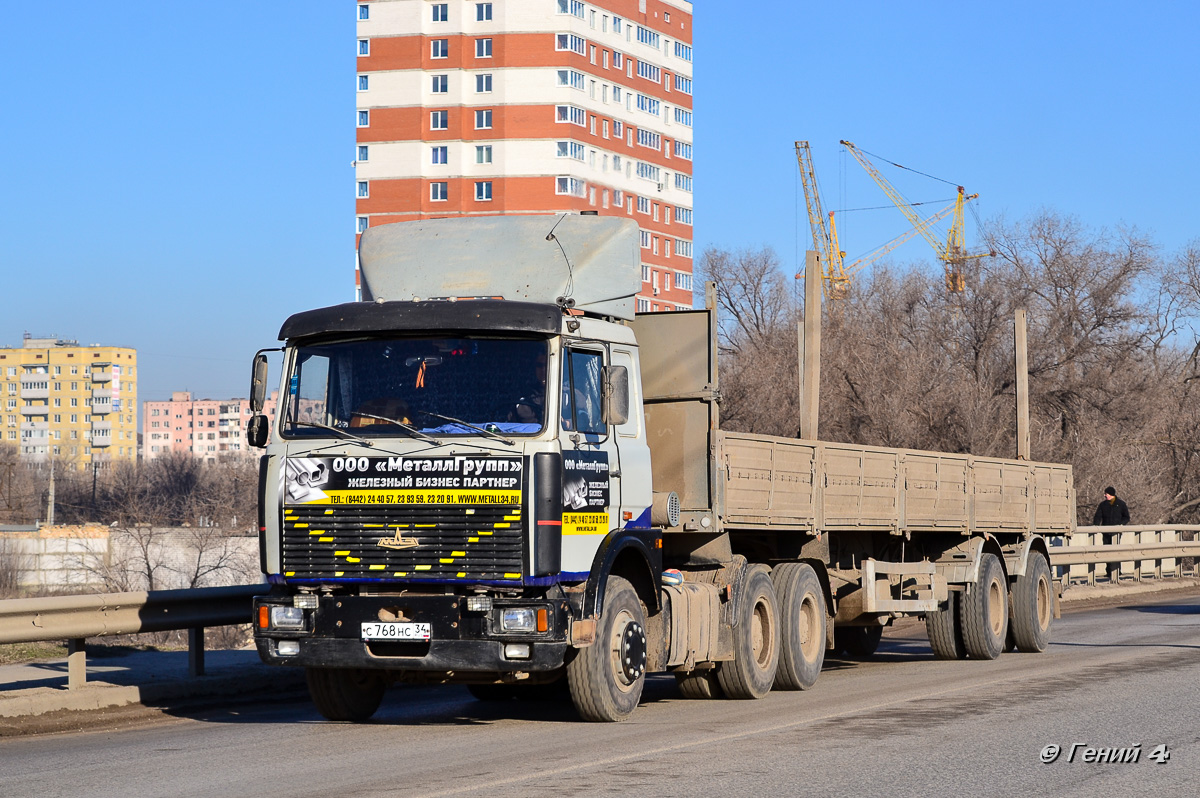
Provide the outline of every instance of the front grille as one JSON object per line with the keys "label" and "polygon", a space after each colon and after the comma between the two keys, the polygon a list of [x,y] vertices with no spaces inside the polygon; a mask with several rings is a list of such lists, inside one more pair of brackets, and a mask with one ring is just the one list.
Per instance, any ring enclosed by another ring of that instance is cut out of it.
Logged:
{"label": "front grille", "polygon": [[[520,505],[453,505],[388,507],[367,505],[329,507],[321,504],[285,508],[283,535],[283,569],[286,577],[302,578],[439,579],[512,580],[521,578],[523,554],[523,525]],[[388,544],[396,548],[379,545],[381,540]]]}

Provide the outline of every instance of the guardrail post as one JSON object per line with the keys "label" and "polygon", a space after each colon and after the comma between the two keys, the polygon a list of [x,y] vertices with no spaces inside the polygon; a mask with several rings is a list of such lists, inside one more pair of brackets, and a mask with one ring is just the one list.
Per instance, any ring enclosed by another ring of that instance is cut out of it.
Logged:
{"label": "guardrail post", "polygon": [[188,629],[189,651],[189,677],[195,677],[204,675],[204,660],[205,648],[203,627],[196,627]]}
{"label": "guardrail post", "polygon": [[[1134,562],[1134,579],[1137,583],[1142,581],[1142,560],[1138,560]],[[1136,540],[1138,545],[1142,545],[1144,542],[1144,533],[1140,531],[1136,533]]]}
{"label": "guardrail post", "polygon": [[68,689],[72,690],[83,688],[86,684],[86,640],[82,638],[70,638],[68,642]]}
{"label": "guardrail post", "polygon": [[[1093,563],[1087,564],[1087,581],[1088,585],[1094,587],[1096,584],[1096,574],[1097,564]],[[1089,531],[1087,545],[1090,546],[1095,545],[1096,538],[1096,534]]]}
{"label": "guardrail post", "polygon": [[[1163,567],[1164,559],[1157,559],[1155,562],[1155,580],[1161,580],[1163,576]],[[1161,529],[1155,531],[1155,543],[1163,543],[1163,532]]]}

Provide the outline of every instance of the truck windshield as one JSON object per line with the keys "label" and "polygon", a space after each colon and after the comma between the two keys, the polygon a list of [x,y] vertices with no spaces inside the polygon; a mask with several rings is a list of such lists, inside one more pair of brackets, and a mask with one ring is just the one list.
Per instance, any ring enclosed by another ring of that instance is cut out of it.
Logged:
{"label": "truck windshield", "polygon": [[360,340],[297,347],[289,383],[283,430],[288,437],[327,437],[330,431],[308,425],[319,424],[362,436],[479,435],[481,430],[512,435],[535,435],[545,426],[546,364],[548,344],[545,340],[429,337]]}

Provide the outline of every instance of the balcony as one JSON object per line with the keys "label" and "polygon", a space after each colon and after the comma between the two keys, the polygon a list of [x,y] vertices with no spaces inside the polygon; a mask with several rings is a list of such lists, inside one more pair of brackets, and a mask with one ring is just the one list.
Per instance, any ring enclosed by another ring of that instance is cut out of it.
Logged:
{"label": "balcony", "polygon": [[49,384],[44,378],[36,381],[27,381],[22,378],[20,392],[20,397],[27,400],[34,399],[48,399],[50,394],[49,388]]}
{"label": "balcony", "polygon": [[100,382],[111,382],[113,378],[113,374],[110,368],[93,367],[91,371],[91,378],[93,383]]}
{"label": "balcony", "polygon": [[106,435],[111,435],[112,423],[106,420],[98,421],[93,420],[91,423],[91,428],[93,435],[99,434]]}
{"label": "balcony", "polygon": [[90,445],[94,448],[103,448],[111,445],[111,430],[107,430],[103,431],[93,431],[92,433]]}
{"label": "balcony", "polygon": [[93,400],[98,399],[110,400],[112,396],[112,390],[109,388],[94,388],[91,392],[91,396]]}
{"label": "balcony", "polygon": [[49,405],[26,405],[21,407],[20,412],[23,416],[48,416],[50,411]]}
{"label": "balcony", "polygon": [[91,412],[95,415],[106,415],[112,412],[112,405],[110,401],[93,401],[91,405]]}
{"label": "balcony", "polygon": [[23,438],[28,437],[39,437],[44,439],[48,436],[49,425],[49,421],[25,421],[20,424],[20,428]]}

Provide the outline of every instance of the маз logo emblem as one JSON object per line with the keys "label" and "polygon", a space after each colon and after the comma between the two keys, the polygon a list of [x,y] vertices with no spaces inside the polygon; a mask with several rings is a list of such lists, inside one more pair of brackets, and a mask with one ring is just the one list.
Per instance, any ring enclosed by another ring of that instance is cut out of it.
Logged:
{"label": "\u043c\u0430\u0437 logo emblem", "polygon": [[418,539],[411,537],[404,537],[398,534],[396,536],[378,539],[377,545],[384,548],[398,550],[413,548],[420,545]]}

